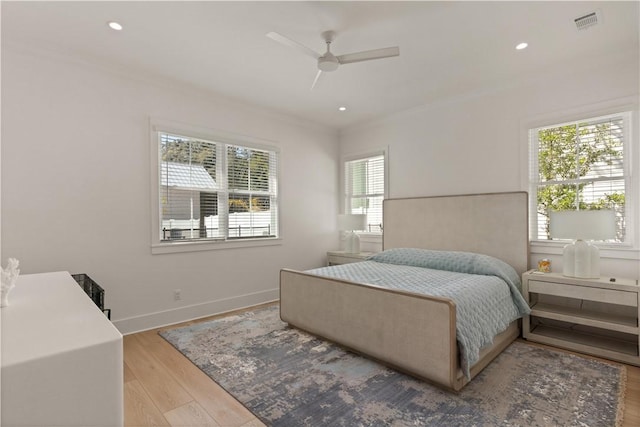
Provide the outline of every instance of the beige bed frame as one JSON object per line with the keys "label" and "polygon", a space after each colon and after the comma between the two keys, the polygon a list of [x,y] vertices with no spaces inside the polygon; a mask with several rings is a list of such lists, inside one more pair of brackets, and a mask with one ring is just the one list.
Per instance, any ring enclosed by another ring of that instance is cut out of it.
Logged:
{"label": "beige bed frame", "polygon": [[[400,370],[453,390],[459,390],[469,381],[461,372],[456,339],[456,314],[455,303],[449,299],[383,288],[377,286],[316,276],[283,268],[280,275],[280,318],[291,325],[334,342]],[[528,268],[528,198],[525,192],[484,194],[384,200],[384,226],[383,249],[407,247],[474,252],[488,254],[509,263],[521,274]],[[471,367],[471,378],[476,375],[519,335],[518,322],[513,322],[510,327],[495,338],[492,346],[482,349],[480,360]]]}

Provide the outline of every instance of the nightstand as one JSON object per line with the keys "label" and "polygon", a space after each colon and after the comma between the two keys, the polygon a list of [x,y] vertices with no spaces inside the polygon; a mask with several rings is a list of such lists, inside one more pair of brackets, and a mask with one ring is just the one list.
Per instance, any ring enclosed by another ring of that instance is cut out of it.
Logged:
{"label": "nightstand", "polygon": [[551,345],[617,361],[640,366],[639,291],[640,287],[635,279],[614,278],[584,279],[568,277],[555,273],[541,273],[531,271],[523,274],[523,293],[532,310],[531,315],[523,317],[523,336],[527,340]]}
{"label": "nightstand", "polygon": [[375,253],[369,252],[349,253],[345,251],[327,251],[327,266],[344,264],[362,261]]}

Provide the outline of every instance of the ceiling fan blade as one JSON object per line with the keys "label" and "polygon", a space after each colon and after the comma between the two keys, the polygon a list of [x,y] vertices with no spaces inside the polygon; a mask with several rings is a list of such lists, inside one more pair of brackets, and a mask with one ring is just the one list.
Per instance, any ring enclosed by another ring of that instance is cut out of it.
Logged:
{"label": "ceiling fan blade", "polygon": [[303,45],[280,34],[275,32],[268,32],[266,36],[277,42],[278,42],[286,46],[291,47],[305,54],[314,58],[314,59],[318,59],[321,55],[317,53],[311,49]]}
{"label": "ceiling fan blade", "polygon": [[313,90],[318,82],[322,73],[322,70],[318,70],[318,71],[315,78],[313,82],[310,90]]}
{"label": "ceiling fan blade", "polygon": [[384,48],[365,51],[348,54],[337,56],[337,58],[340,64],[345,64],[364,61],[370,60],[379,59],[390,57],[399,56],[399,47],[390,47],[388,48]]}

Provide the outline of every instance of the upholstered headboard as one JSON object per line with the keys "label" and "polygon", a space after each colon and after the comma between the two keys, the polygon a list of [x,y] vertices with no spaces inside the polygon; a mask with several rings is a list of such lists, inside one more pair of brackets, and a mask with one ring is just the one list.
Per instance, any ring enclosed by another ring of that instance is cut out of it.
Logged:
{"label": "upholstered headboard", "polygon": [[526,192],[497,193],[396,199],[386,199],[383,205],[384,217],[383,248],[415,247],[428,249],[473,252],[491,255],[508,263],[520,274],[527,270],[529,250],[528,233],[528,196]]}

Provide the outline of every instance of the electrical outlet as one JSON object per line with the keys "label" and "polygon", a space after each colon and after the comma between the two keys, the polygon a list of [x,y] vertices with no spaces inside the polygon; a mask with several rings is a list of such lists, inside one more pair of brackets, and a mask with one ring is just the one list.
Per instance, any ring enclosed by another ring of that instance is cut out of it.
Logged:
{"label": "electrical outlet", "polygon": [[175,289],[174,292],[174,301],[178,301],[181,300],[181,289]]}

